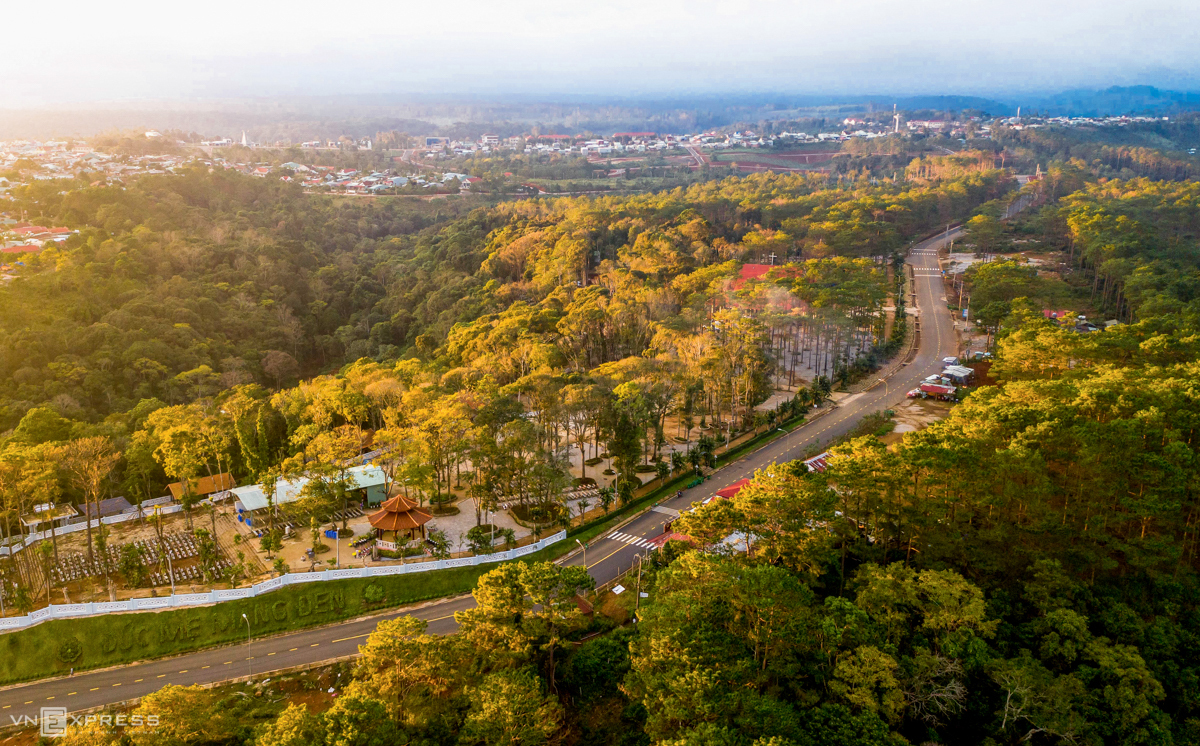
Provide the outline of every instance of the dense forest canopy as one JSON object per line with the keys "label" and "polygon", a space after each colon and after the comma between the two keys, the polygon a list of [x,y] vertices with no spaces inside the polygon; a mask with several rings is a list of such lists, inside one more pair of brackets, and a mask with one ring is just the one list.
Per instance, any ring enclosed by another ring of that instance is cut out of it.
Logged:
{"label": "dense forest canopy", "polygon": [[0,378],[6,381],[3,420],[10,428],[34,404],[57,401],[58,410],[90,420],[128,409],[145,397],[180,402],[251,380],[275,386],[364,357],[386,360],[416,354],[429,358],[450,338],[452,327],[508,310],[516,300],[539,305],[555,294],[567,316],[577,282],[588,273],[604,275],[610,300],[664,292],[677,307],[684,299],[669,287],[680,276],[729,260],[845,255],[883,257],[908,238],[1000,194],[1006,186],[998,173],[974,173],[944,184],[916,183],[829,189],[821,177],[758,175],[637,197],[519,201],[468,211],[456,201],[340,200],[305,195],[293,185],[195,169],[181,176],[147,176],[128,188],[108,187],[67,190],[36,184],[19,193],[19,210],[27,219],[60,224],[80,231],[63,246],[44,250],[0,296]]}
{"label": "dense forest canopy", "polygon": [[[1000,223],[1014,183],[983,154],[918,159],[895,181],[764,174],[627,197],[515,201],[461,210],[453,204],[308,198],[289,186],[206,172],[140,181],[128,189],[30,190],[18,196],[27,215],[81,230],[61,248],[43,251],[4,292],[0,311],[8,436],[0,466],[0,494],[10,515],[35,495],[87,493],[59,471],[90,442],[108,442],[113,481],[143,497],[164,481],[228,468],[240,477],[270,478],[357,454],[365,431],[391,451],[392,476],[439,500],[465,462],[472,495],[493,503],[511,488],[549,504],[574,475],[560,460],[564,449],[611,453],[626,498],[637,463],[659,453],[667,412],[689,430],[701,416],[745,426],[788,362],[789,338],[825,340],[834,371],[886,348],[883,305],[894,296],[897,249],[964,217],[981,256],[1018,237],[1059,259],[1052,273],[1013,257],[972,267],[963,280],[985,305],[996,356],[989,377],[943,420],[888,447],[871,435],[836,446],[823,473],[809,473],[800,462],[772,465],[732,499],[711,501],[674,523],[692,542],[673,542],[644,563],[637,624],[619,628],[582,614],[573,597],[592,582],[579,568],[509,563],[482,577],[455,637],[430,636],[416,619],[385,621],[366,642],[351,684],[325,713],[294,706],[251,724],[216,715],[230,705],[205,692],[168,688],[144,705],[213,714],[211,743],[556,743],[738,746],[951,744],[1182,744],[1200,741],[1198,460],[1200,319],[1195,182],[1109,178],[1108,164],[1063,158],[1045,165],[1046,178],[1017,195],[1032,199],[1030,216]],[[1126,323],[1083,335],[1045,318],[1044,303],[1067,291]],[[744,263],[780,265],[743,284]],[[107,742],[100,729],[76,734],[81,743]]]}
{"label": "dense forest canopy", "polygon": [[[764,746],[949,744],[1186,744],[1200,737],[1197,556],[1196,425],[1200,420],[1195,352],[1179,357],[1176,346],[1194,338],[1195,327],[1157,318],[1094,336],[1077,335],[1023,309],[1000,341],[993,373],[1001,385],[982,387],[944,420],[889,449],[871,435],[836,447],[824,473],[809,473],[800,462],[773,465],[730,500],[715,500],[675,522],[695,543],[672,542],[644,562],[636,590],[645,591],[635,624],[615,629],[606,617],[585,618],[573,598],[593,582],[578,567],[520,563],[501,566],[479,579],[473,610],[456,613],[460,634],[435,637],[414,617],[383,621],[365,643],[350,682],[324,713],[293,705],[237,721],[219,715],[239,702],[197,689],[168,688],[145,702],[183,720],[193,710],[213,719],[207,742],[276,744],[398,743],[554,743]],[[101,728],[74,733],[79,743],[112,742]],[[752,544],[722,541],[731,534],[756,538]]]}

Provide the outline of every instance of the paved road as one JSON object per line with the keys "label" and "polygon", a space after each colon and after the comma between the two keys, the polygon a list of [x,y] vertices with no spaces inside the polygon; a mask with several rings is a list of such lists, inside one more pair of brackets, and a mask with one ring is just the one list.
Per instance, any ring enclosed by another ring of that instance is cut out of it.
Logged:
{"label": "paved road", "polygon": [[[256,671],[260,673],[352,655],[380,621],[407,613],[430,621],[430,633],[449,633],[455,629],[453,613],[473,606],[473,598],[462,596],[366,619],[303,631],[251,643],[248,657],[246,646],[215,649],[57,680],[37,682],[0,690],[0,726],[9,725],[9,717],[36,717],[41,706],[65,706],[72,712],[143,696],[168,684],[188,685],[227,680]],[[592,541],[586,553],[587,567],[599,585],[613,579],[646,551],[646,540],[659,536],[674,513],[767,465],[802,457],[810,446],[823,444],[850,431],[863,415],[895,405],[928,374],[941,371],[941,357],[957,354],[953,325],[947,309],[935,252],[942,242],[958,235],[954,233],[925,241],[913,248],[908,261],[913,266],[921,332],[919,351],[912,362],[875,387],[842,400],[836,409],[720,470],[709,481],[642,514],[615,531]],[[566,559],[568,565],[584,564],[584,552]]]}

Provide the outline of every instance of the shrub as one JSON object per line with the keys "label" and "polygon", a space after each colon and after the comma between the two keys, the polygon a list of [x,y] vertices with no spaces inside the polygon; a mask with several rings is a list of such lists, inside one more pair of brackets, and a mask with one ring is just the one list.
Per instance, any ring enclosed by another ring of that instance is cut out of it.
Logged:
{"label": "shrub", "polygon": [[63,640],[59,645],[57,651],[57,658],[64,663],[69,664],[76,662],[82,656],[83,650],[82,646],[77,638],[71,636]]}

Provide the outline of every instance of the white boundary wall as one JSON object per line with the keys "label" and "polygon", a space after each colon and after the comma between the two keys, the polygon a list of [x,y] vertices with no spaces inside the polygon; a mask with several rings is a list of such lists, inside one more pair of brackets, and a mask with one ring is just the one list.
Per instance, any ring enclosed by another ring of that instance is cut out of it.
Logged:
{"label": "white boundary wall", "polygon": [[220,603],[225,601],[257,597],[285,586],[353,578],[367,578],[415,573],[452,568],[473,566],[517,559],[533,553],[566,539],[566,530],[529,545],[493,554],[379,567],[353,568],[307,573],[289,573],[246,588],[215,590],[207,593],[181,594],[160,597],[131,599],[126,601],[52,605],[35,611],[25,616],[0,618],[0,632],[29,628],[45,620],[93,616],[107,614],[158,610]]}
{"label": "white boundary wall", "polygon": [[[130,521],[138,518],[138,514],[135,508],[132,512],[127,512],[88,521],[65,525],[54,530],[54,535],[61,536],[87,530],[89,522],[93,528],[101,524],[108,525]],[[11,546],[0,546],[0,556],[6,556],[14,554],[40,541],[53,538],[50,530],[39,532],[34,532],[25,536],[22,541]],[[173,505],[159,511],[165,515],[180,512],[184,509],[179,505]]]}

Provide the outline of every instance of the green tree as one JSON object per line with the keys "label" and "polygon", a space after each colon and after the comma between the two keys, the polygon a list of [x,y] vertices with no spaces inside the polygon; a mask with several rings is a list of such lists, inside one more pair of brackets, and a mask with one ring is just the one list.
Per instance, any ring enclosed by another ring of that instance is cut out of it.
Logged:
{"label": "green tree", "polygon": [[564,717],[562,706],[557,700],[543,693],[540,679],[529,670],[518,669],[499,671],[485,675],[478,686],[470,688],[467,695],[470,703],[463,728],[463,736],[471,742],[499,746],[503,744],[539,744],[548,742],[558,730]]}

